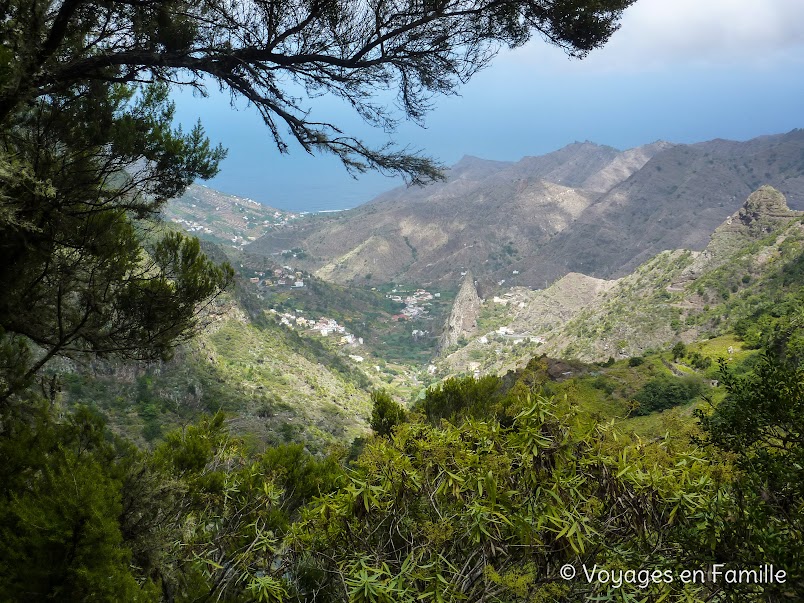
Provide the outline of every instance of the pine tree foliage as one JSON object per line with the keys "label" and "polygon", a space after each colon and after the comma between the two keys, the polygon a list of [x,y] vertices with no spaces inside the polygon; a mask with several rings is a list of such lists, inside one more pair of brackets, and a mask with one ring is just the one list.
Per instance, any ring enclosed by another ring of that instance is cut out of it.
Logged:
{"label": "pine tree foliage", "polygon": [[377,435],[384,436],[390,436],[394,428],[405,420],[406,413],[403,407],[399,404],[384,390],[373,391],[371,396],[373,404],[372,412],[370,420],[370,427]]}
{"label": "pine tree foliage", "polygon": [[536,34],[580,57],[604,43],[616,28],[622,11],[635,0],[377,0],[366,2],[354,0],[219,0],[189,1],[6,0],[2,5],[6,19],[0,33],[0,124],[33,99],[60,96],[78,87],[122,83],[161,82],[190,85],[202,90],[212,83],[256,106],[281,152],[288,150],[285,131],[307,151],[328,151],[338,156],[351,171],[371,169],[402,174],[419,183],[439,176],[434,162],[390,145],[374,150],[333,124],[315,120],[305,100],[325,93],[340,98],[372,125],[391,130],[395,121],[377,91],[396,91],[396,104],[410,117],[419,121],[429,108],[432,94],[449,93],[487,64],[501,46],[520,46]]}
{"label": "pine tree foliage", "polygon": [[121,479],[124,473],[121,454],[127,447],[119,448],[109,440],[100,417],[86,409],[80,409],[61,423],[55,422],[44,401],[39,399],[30,421],[18,421],[6,428],[0,442],[0,453],[4,460],[0,475],[0,599],[7,601],[157,601],[158,589],[154,583],[131,570],[131,550],[123,545]]}
{"label": "pine tree foliage", "polygon": [[74,88],[61,96],[39,97],[9,117],[0,132],[0,255],[0,328],[3,334],[2,363],[6,368],[0,375],[0,405],[27,384],[53,356],[89,353],[148,360],[168,356],[173,345],[195,332],[213,301],[232,280],[232,268],[215,265],[204,257],[196,240],[175,233],[159,234],[152,225],[163,203],[183,190],[194,178],[213,176],[224,151],[211,148],[199,125],[188,134],[172,127],[173,108],[164,85],[154,85],[137,91],[125,85],[96,82]]}

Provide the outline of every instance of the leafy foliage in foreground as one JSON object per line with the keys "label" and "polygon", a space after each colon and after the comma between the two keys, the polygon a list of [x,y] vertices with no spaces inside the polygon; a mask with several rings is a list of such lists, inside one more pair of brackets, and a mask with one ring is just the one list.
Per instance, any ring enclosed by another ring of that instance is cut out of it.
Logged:
{"label": "leafy foliage in foreground", "polygon": [[[565,563],[621,567],[674,568],[686,556],[681,544],[690,521],[703,508],[716,487],[704,463],[691,456],[636,442],[618,445],[602,425],[587,431],[574,424],[573,413],[557,416],[552,401],[538,397],[505,428],[494,418],[438,427],[415,421],[398,426],[392,440],[378,439],[367,446],[346,486],[312,504],[294,527],[289,542],[299,572],[315,578],[312,583],[298,582],[300,600],[345,601],[512,601],[585,600],[594,595],[617,595],[612,586],[563,581],[557,571]],[[663,583],[644,591],[654,598],[677,591],[676,587]]]}
{"label": "leafy foliage in foreground", "polygon": [[[583,420],[569,404],[532,396],[520,388],[514,393],[520,411],[512,417],[509,406],[492,405],[435,425],[416,412],[386,435],[368,440],[354,465],[346,466],[346,449],[317,459],[295,444],[255,453],[228,432],[222,414],[171,433],[153,453],[144,453],[107,433],[97,415],[81,409],[59,421],[42,401],[39,413],[15,421],[0,443],[6,462],[0,471],[0,600],[184,601],[361,602],[466,601],[504,603],[547,601],[792,601],[804,590],[801,513],[804,505],[800,427],[804,377],[800,368],[769,357],[741,379],[723,376],[729,395],[713,415],[701,417],[707,438],[697,449],[665,438],[647,442],[617,433],[612,426]],[[665,579],[685,569],[710,567],[715,562],[736,570],[771,563],[788,573],[785,584],[684,583]],[[658,571],[659,578],[640,585],[586,579],[582,567],[611,570]],[[573,581],[563,580],[557,572],[568,563],[579,572]]]}
{"label": "leafy foliage in foreground", "polygon": [[443,419],[454,422],[462,421],[467,418],[476,418],[496,415],[504,420],[512,417],[509,407],[516,402],[515,398],[508,395],[500,378],[493,375],[488,375],[477,379],[470,377],[459,378],[453,377],[429,389],[421,405],[427,419],[433,424],[437,424]]}
{"label": "leafy foliage in foreground", "polygon": [[0,472],[0,600],[39,601],[49,598],[68,601],[143,601],[156,600],[157,589],[152,581],[142,578],[138,581],[131,571],[132,549],[123,545],[123,532],[130,516],[123,507],[121,488],[127,466],[121,455],[131,455],[130,461],[139,455],[132,449],[119,448],[124,443],[108,441],[99,417],[84,409],[73,414],[63,423],[55,422],[45,407],[41,406],[28,423],[17,422],[0,440],[0,456],[5,459]]}
{"label": "leafy foliage in foreground", "polygon": [[[721,377],[730,395],[710,414],[698,413],[709,442],[734,457],[738,473],[730,491],[731,496],[724,500],[720,513],[724,520],[716,554],[725,562],[747,566],[759,566],[771,558],[788,572],[787,583],[779,589],[768,588],[769,600],[791,600],[791,593],[804,593],[804,369],[797,363],[783,361],[771,354],[765,354],[754,371],[742,377],[736,377],[722,364]],[[747,586],[737,592],[750,592],[755,589]]]}

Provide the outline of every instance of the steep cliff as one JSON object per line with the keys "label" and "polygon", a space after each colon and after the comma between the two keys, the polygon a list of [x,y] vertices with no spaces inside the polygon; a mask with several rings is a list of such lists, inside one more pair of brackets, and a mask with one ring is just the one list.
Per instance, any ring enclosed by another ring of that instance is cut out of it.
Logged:
{"label": "steep cliff", "polygon": [[452,310],[448,318],[438,344],[438,351],[442,352],[458,343],[459,339],[474,334],[477,328],[477,320],[480,310],[481,302],[474,284],[474,279],[471,272],[467,272],[465,276],[461,287],[455,299]]}

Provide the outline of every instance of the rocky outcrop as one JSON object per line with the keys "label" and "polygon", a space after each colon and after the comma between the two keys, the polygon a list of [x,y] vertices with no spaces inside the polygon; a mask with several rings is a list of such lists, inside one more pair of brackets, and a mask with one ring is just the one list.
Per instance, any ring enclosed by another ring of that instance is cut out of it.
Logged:
{"label": "rocky outcrop", "polygon": [[467,271],[461,287],[454,301],[452,310],[448,318],[438,344],[438,349],[440,353],[457,344],[461,337],[468,337],[475,333],[477,326],[477,319],[480,311],[481,301],[476,290],[472,273]]}
{"label": "rocky outcrop", "polygon": [[743,205],[733,218],[737,219],[754,234],[761,234],[770,232],[774,226],[786,223],[790,219],[799,217],[802,213],[790,210],[783,194],[771,186],[763,186],[749,196]]}
{"label": "rocky outcrop", "polygon": [[674,285],[684,284],[696,278],[705,271],[714,269],[730,259],[736,251],[745,245],[748,241],[760,239],[771,233],[784,228],[792,219],[803,216],[802,212],[794,211],[789,208],[784,195],[771,186],[763,186],[751,194],[739,209],[714,231],[706,248],[698,255],[693,263],[682,273],[680,281]]}

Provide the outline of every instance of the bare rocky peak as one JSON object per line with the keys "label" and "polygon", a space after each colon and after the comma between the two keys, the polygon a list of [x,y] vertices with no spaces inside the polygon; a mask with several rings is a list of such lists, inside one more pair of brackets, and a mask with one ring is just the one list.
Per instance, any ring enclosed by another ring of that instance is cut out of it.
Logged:
{"label": "bare rocky peak", "polygon": [[468,271],[465,275],[460,289],[454,301],[452,310],[445,325],[438,344],[439,351],[443,351],[457,344],[460,338],[473,335],[477,328],[477,319],[480,311],[481,301],[477,293],[472,272]]}
{"label": "bare rocky peak", "polygon": [[789,208],[785,197],[781,192],[770,186],[763,186],[750,195],[739,209],[726,219],[713,233],[705,251],[709,255],[722,253],[723,248],[732,248],[739,245],[744,245],[748,240],[761,238],[787,225],[791,219],[804,216],[804,212],[793,211]]}
{"label": "bare rocky peak", "polygon": [[584,180],[580,186],[587,190],[604,193],[611,189],[619,183],[624,181],[640,169],[655,155],[674,146],[671,142],[658,141],[653,143],[626,150],[616,156],[604,167]]}
{"label": "bare rocky peak", "polygon": [[[573,143],[553,152],[538,156],[527,156],[515,162],[497,161],[466,155],[446,171],[446,180],[423,187],[399,187],[377,197],[369,203],[376,204],[398,201],[412,202],[452,197],[466,192],[466,187],[493,188],[503,182],[526,180],[534,181],[543,180],[571,187],[579,187],[586,180],[606,168],[623,153],[611,147],[588,142]],[[634,149],[624,153],[639,156],[646,153]]]}
{"label": "bare rocky peak", "polygon": [[581,187],[584,181],[611,163],[622,152],[612,147],[587,142],[577,142],[566,146],[554,152],[539,156],[531,157],[525,157],[510,167],[505,173],[509,178],[521,178],[540,179],[572,187]]}
{"label": "bare rocky peak", "polygon": [[788,207],[785,196],[781,192],[770,186],[763,186],[749,196],[736,216],[739,221],[749,227],[753,224],[767,220],[784,220],[798,216],[801,212],[794,212]]}
{"label": "bare rocky peak", "polygon": [[457,163],[450,168],[447,174],[447,180],[455,180],[460,178],[476,180],[482,179],[511,166],[512,162],[490,160],[468,155],[464,155]]}
{"label": "bare rocky peak", "polygon": [[378,196],[354,211],[360,212],[363,208],[373,208],[377,206],[392,206],[399,202],[409,204],[427,201],[435,198],[459,196],[463,194],[477,183],[489,178],[511,166],[511,162],[490,160],[480,158],[468,155],[464,155],[458,162],[446,171],[444,181],[435,182],[426,186],[400,186]]}
{"label": "bare rocky peak", "polygon": [[771,186],[763,186],[751,194],[739,209],[730,216],[714,231],[706,248],[682,274],[682,281],[688,281],[707,270],[712,270],[731,258],[736,251],[752,241],[762,238],[785,227],[794,219],[804,217],[804,212],[793,211],[788,206],[784,195]]}
{"label": "bare rocky peak", "polygon": [[[545,182],[578,189],[580,194],[590,196],[602,193],[638,169],[660,148],[653,144],[623,152],[611,147],[587,142],[577,142],[545,155],[525,157],[516,162],[494,161],[466,155],[446,172],[446,180],[423,187],[399,187],[379,196],[354,212],[373,211],[404,205],[404,211],[411,211],[410,207],[420,203],[439,204],[449,211],[448,204],[461,204],[480,202],[491,212],[515,197],[531,198],[541,196]],[[585,190],[584,182],[592,178],[594,183],[589,192]]]}
{"label": "bare rocky peak", "polygon": [[586,308],[598,302],[599,298],[616,285],[618,281],[612,281],[591,277],[578,273],[569,273],[544,290],[529,293],[529,301],[515,318],[512,325],[515,332],[526,332],[536,335],[543,335],[565,323]]}

